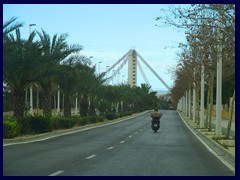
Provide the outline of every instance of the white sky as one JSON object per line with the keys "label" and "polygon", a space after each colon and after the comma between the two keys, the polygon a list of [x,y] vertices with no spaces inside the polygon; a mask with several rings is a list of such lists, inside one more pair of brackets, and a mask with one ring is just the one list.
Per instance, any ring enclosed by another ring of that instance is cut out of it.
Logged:
{"label": "white sky", "polygon": [[[162,15],[160,9],[166,8],[171,5],[157,4],[123,4],[119,5],[115,4],[65,4],[61,5],[53,4],[31,4],[33,5],[21,4],[16,5],[10,4],[3,4],[3,22],[13,17],[18,17],[18,21],[25,23],[21,30],[21,36],[26,39],[29,34],[29,24],[37,24],[30,30],[39,30],[44,29],[51,37],[56,33],[60,34],[64,33],[68,33],[67,43],[71,44],[75,43],[83,46],[82,54],[89,57],[93,55],[92,62],[97,64],[97,71],[99,71],[99,66],[101,72],[105,71],[107,66],[111,66],[125,54],[129,49],[134,48],[148,63],[170,87],[173,85],[173,80],[168,72],[170,67],[175,67],[178,59],[176,53],[180,51],[177,47],[179,42],[185,42],[185,36],[183,31],[170,27],[162,28],[154,26],[156,23],[155,18]],[[166,88],[147,68],[142,62],[141,64],[153,90],[166,90]],[[127,65],[117,78],[113,81],[120,83],[127,80]],[[144,82],[140,72],[138,70],[138,85]],[[100,60],[103,63],[99,64]]]}

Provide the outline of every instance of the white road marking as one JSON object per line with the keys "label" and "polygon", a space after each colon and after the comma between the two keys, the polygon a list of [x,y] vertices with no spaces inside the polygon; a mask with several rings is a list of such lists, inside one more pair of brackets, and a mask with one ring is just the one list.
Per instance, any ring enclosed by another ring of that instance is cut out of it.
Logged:
{"label": "white road marking", "polygon": [[138,134],[138,132],[133,133],[136,134]]}
{"label": "white road marking", "polygon": [[120,143],[125,143],[125,141],[121,141]]}
{"label": "white road marking", "polygon": [[85,158],[86,159],[90,159],[95,157],[97,155],[92,155]]}
{"label": "white road marking", "polygon": [[108,147],[110,148],[106,148],[109,150],[114,149],[114,147]]}
{"label": "white road marking", "polygon": [[133,135],[129,135],[129,138],[133,137],[131,136]]}
{"label": "white road marking", "polygon": [[49,175],[47,176],[56,176],[64,172],[65,171],[58,171]]}

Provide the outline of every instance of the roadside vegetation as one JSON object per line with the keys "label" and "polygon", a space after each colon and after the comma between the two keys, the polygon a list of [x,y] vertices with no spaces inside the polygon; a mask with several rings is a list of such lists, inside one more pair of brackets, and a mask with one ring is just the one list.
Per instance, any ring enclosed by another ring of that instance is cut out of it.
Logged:
{"label": "roadside vegetation", "polygon": [[[15,16],[8,21],[3,24],[3,101],[3,112],[13,111],[13,116],[4,116],[3,121],[3,134],[4,138],[10,138],[26,134],[33,134],[47,132],[57,129],[69,128],[103,121],[107,119],[110,120],[157,107],[159,104],[159,100],[156,95],[157,92],[150,91],[151,87],[145,84],[132,88],[126,84],[110,85],[106,83],[105,73],[97,74],[94,66],[91,61],[91,58],[81,54],[82,46],[78,44],[69,44],[67,41],[68,34],[55,34],[51,36],[44,30],[31,33],[27,39],[22,38],[20,29],[25,23],[18,22]],[[30,108],[29,101],[29,92],[30,86],[33,90],[33,94],[34,104],[33,103],[34,114],[30,116],[29,113]],[[53,113],[57,106],[57,96],[59,92],[61,112]],[[73,114],[72,109],[77,101],[77,109]]]}
{"label": "roadside vegetation", "polygon": [[[189,113],[187,117],[195,119],[198,125],[200,122],[200,115],[201,83],[201,77],[203,74],[204,94],[204,106],[206,117],[204,124],[204,127],[211,131],[212,129],[211,117],[215,115],[215,108],[217,96],[216,94],[217,84],[217,65],[221,58],[222,61],[222,94],[221,99],[223,107],[223,111],[228,111],[228,115],[227,119],[229,119],[228,128],[226,135],[227,139],[229,137],[231,126],[235,113],[235,63],[235,4],[192,4],[185,8],[177,7],[175,6],[168,9],[161,10],[167,15],[165,16],[157,17],[158,26],[171,26],[175,28],[180,28],[184,30],[186,35],[186,43],[179,43],[179,47],[181,50],[179,54],[179,60],[176,66],[172,69],[172,73],[174,80],[174,84],[171,90],[171,96],[173,105],[176,109],[181,98],[191,96],[191,99],[196,99],[196,113]],[[194,105],[190,103],[192,109]]]}

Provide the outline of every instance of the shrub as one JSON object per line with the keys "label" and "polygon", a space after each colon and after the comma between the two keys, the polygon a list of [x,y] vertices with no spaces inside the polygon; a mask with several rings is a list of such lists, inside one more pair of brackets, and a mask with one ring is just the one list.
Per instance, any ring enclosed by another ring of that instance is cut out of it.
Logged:
{"label": "shrub", "polygon": [[72,119],[71,118],[63,117],[58,117],[54,118],[54,128],[57,129],[71,128],[73,126],[72,121]]}
{"label": "shrub", "polygon": [[88,121],[87,117],[81,117],[80,122],[79,120],[79,125],[82,126],[87,124],[88,122]]}
{"label": "shrub", "polygon": [[31,130],[31,125],[30,124],[32,116],[28,116],[26,117],[25,117],[20,120],[21,130],[21,134],[28,134],[32,133]]}
{"label": "shrub", "polygon": [[99,122],[103,122],[104,121],[104,117],[100,115],[99,117],[98,115],[97,121]]}
{"label": "shrub", "polygon": [[72,126],[79,125],[80,122],[82,117],[75,115],[71,117],[72,125]]}
{"label": "shrub", "polygon": [[97,117],[95,116],[89,116],[88,119],[89,123],[97,123]]}
{"label": "shrub", "polygon": [[42,115],[38,116],[31,116],[29,117],[31,130],[36,133],[42,133],[47,132],[52,130],[52,119],[50,117],[46,116],[41,116]]}
{"label": "shrub", "polygon": [[112,112],[107,112],[109,113],[106,113],[105,117],[107,118],[105,119],[112,120],[116,118],[116,114]]}
{"label": "shrub", "polygon": [[18,136],[20,133],[20,126],[18,122],[17,123],[16,119],[12,118],[13,119],[4,119],[3,122],[3,138],[12,138]]}

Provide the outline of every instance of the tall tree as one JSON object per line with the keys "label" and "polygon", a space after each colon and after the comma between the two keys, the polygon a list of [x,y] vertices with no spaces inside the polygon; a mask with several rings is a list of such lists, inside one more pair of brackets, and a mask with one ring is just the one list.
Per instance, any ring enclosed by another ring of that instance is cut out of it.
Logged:
{"label": "tall tree", "polygon": [[41,55],[41,51],[40,46],[38,41],[33,41],[35,34],[33,31],[27,40],[22,39],[20,34],[20,30],[16,28],[16,35],[9,34],[4,37],[3,48],[3,74],[4,82],[10,87],[14,97],[14,115],[19,119],[23,118],[24,106],[25,108],[24,99],[25,93],[24,91],[30,82],[34,81],[34,73],[38,70],[39,64],[39,59]]}
{"label": "tall tree", "polygon": [[39,82],[43,89],[43,111],[44,115],[46,115],[51,116],[52,112],[52,82],[53,82],[57,72],[56,67],[57,64],[64,59],[70,54],[79,52],[82,48],[80,45],[71,45],[69,46],[66,41],[66,39],[68,35],[66,34],[61,34],[59,37],[56,33],[51,40],[49,33],[48,35],[43,29],[41,32],[37,32],[40,38],[41,47],[43,52],[41,60],[44,65],[40,70],[39,68],[39,73],[44,76],[39,80]]}

